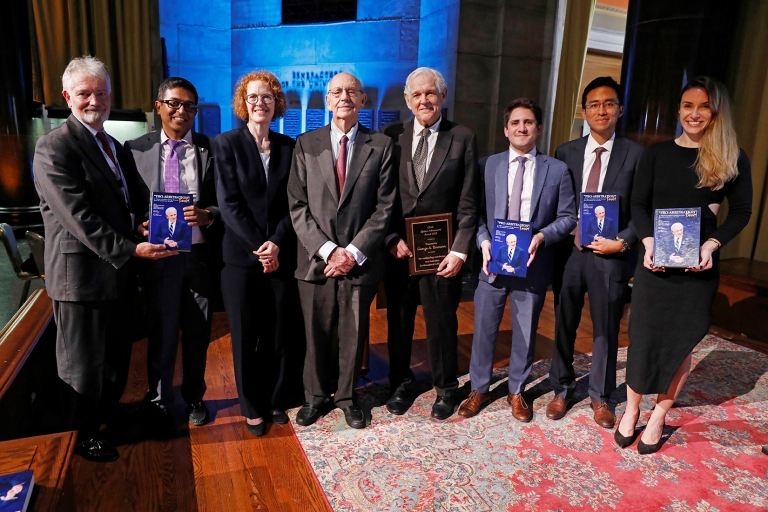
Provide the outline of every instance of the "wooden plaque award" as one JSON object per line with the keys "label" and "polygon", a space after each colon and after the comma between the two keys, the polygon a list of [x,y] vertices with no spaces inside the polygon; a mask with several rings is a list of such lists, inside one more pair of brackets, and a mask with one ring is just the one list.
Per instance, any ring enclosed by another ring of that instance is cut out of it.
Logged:
{"label": "wooden plaque award", "polygon": [[409,260],[410,275],[419,275],[436,273],[441,262],[450,252],[452,244],[452,213],[405,218],[407,243],[414,255]]}

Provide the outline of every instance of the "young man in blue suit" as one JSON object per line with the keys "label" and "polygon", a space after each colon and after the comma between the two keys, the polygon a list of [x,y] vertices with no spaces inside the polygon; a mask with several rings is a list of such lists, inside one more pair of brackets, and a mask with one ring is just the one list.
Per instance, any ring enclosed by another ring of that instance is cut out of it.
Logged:
{"label": "young man in blue suit", "polygon": [[[517,421],[527,422],[532,419],[532,412],[523,395],[524,385],[532,367],[538,321],[552,273],[554,255],[551,246],[565,237],[576,227],[576,211],[574,193],[567,165],[536,151],[536,141],[541,132],[542,109],[528,98],[513,100],[504,111],[504,132],[510,143],[509,150],[489,157],[481,174],[481,200],[476,241],[483,253],[483,267],[475,294],[475,310],[474,333],[470,366],[472,390],[469,397],[461,406],[458,415],[465,417],[475,416],[490,399],[489,390],[498,331],[509,295],[512,318],[512,352],[510,357],[507,400]],[[528,269],[526,278],[489,274],[488,265],[491,260],[491,231],[495,218],[532,222],[533,235],[528,251]]]}
{"label": "young man in blue suit", "polygon": [[608,406],[608,399],[615,386],[619,326],[624,307],[628,280],[638,256],[630,248],[638,241],[630,220],[630,199],[633,181],[643,150],[639,144],[615,135],[616,124],[622,113],[622,88],[610,77],[599,77],[586,86],[582,96],[582,113],[591,130],[589,135],[562,145],[555,151],[555,157],[567,164],[573,176],[577,203],[581,192],[615,193],[619,195],[618,233],[609,235],[604,227],[602,239],[578,240],[573,236],[567,238],[556,249],[557,260],[554,284],[556,325],[554,350],[549,379],[556,394],[546,411],[547,417],[556,421],[564,416],[575,390],[575,375],[573,364],[575,339],[587,293],[589,297],[594,343],[589,381],[589,393],[596,423],[606,428],[612,428],[616,419]]}

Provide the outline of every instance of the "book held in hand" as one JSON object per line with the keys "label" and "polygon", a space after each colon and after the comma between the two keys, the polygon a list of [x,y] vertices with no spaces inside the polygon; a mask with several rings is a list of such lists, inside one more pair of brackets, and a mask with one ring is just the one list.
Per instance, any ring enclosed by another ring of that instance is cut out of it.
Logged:
{"label": "book held in hand", "polygon": [[610,194],[587,192],[581,193],[579,225],[580,245],[584,246],[589,245],[601,239],[607,239],[614,240],[619,233],[619,194]]}
{"label": "book held in hand", "polygon": [[495,274],[522,277],[527,276],[527,264],[529,257],[528,251],[532,236],[532,228],[531,223],[527,222],[502,219],[494,219],[494,223],[491,242],[491,260],[488,265],[488,271]]}
{"label": "book held in hand", "polygon": [[23,512],[27,511],[32,494],[32,490],[34,486],[34,478],[32,469],[15,473],[4,475],[0,475],[0,512]]}
{"label": "book held in hand", "polygon": [[149,223],[149,242],[155,244],[165,244],[167,249],[182,251],[190,251],[192,243],[192,229],[184,219],[183,208],[194,204],[192,195],[158,192],[152,192]]}
{"label": "book held in hand", "polygon": [[683,268],[700,265],[700,246],[701,208],[696,208],[678,208],[656,209],[654,213],[654,266],[673,267]]}

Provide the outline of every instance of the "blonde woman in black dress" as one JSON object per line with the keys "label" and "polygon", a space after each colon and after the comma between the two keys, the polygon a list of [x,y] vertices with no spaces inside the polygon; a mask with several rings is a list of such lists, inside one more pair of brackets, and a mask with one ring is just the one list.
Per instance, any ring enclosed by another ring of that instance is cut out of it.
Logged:
{"label": "blonde woman in black dress", "polygon": [[[737,235],[748,223],[752,208],[752,189],[750,165],[745,153],[738,147],[726,89],[720,82],[707,77],[699,77],[684,87],[679,100],[679,119],[683,132],[677,139],[648,146],[635,177],[631,205],[634,225],[645,251],[635,274],[629,330],[630,341],[626,373],[627,403],[625,412],[615,433],[615,441],[622,448],[630,445],[639,434],[635,429],[643,394],[658,394],[656,405],[638,444],[639,454],[653,453],[659,449],[666,415],[679,393],[690,371],[692,351],[710,328],[712,306],[719,284],[718,249]],[[653,258],[653,215],[655,209],[701,207],[700,265],[683,269],[655,266]],[[717,212],[724,198],[728,198],[729,209],[725,222],[717,226]]]}

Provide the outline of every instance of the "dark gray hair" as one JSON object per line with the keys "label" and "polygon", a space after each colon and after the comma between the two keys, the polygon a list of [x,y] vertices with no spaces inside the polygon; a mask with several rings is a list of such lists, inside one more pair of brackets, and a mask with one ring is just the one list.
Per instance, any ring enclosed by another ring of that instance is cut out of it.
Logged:
{"label": "dark gray hair", "polygon": [[434,79],[435,84],[441,94],[447,90],[447,85],[444,77],[438,70],[427,67],[419,67],[409,74],[405,81],[404,93],[410,97],[410,82],[418,77],[427,76]]}
{"label": "dark gray hair", "polygon": [[72,59],[67,66],[62,76],[62,82],[63,90],[70,91],[74,84],[72,83],[75,75],[80,74],[90,77],[97,78],[103,78],[106,83],[108,92],[111,92],[111,79],[103,62],[97,58],[86,54],[85,56]]}

